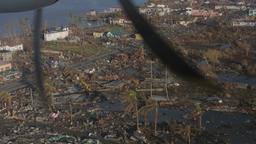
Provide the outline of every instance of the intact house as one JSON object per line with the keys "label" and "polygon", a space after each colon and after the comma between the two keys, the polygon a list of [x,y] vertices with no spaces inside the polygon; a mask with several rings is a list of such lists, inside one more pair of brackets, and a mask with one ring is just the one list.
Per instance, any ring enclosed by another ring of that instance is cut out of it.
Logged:
{"label": "intact house", "polygon": [[68,37],[69,35],[69,28],[67,27],[54,27],[56,28],[52,28],[47,30],[43,33],[43,39],[46,41],[55,41],[60,39],[64,39]]}

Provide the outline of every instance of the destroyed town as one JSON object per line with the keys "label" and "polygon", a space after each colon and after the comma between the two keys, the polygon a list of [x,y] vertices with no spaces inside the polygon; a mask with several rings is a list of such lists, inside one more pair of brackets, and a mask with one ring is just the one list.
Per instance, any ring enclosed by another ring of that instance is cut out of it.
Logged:
{"label": "destroyed town", "polygon": [[0,144],[256,144],[256,0],[251,0],[38,0],[37,4],[28,0],[2,0],[0,4]]}

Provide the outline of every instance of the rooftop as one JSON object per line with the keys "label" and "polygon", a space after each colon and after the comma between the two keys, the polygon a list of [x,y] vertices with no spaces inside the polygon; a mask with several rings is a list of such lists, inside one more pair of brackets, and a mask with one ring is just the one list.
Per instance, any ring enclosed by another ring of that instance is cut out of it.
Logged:
{"label": "rooftop", "polygon": [[12,52],[5,50],[0,50],[0,54],[12,53]]}
{"label": "rooftop", "polygon": [[8,37],[10,38],[0,38],[0,46],[15,46],[21,44],[20,38],[16,37],[10,37],[12,38]]}
{"label": "rooftop", "polygon": [[52,33],[59,32],[68,31],[69,30],[68,27],[60,26],[62,27],[53,27],[46,30],[45,33]]}

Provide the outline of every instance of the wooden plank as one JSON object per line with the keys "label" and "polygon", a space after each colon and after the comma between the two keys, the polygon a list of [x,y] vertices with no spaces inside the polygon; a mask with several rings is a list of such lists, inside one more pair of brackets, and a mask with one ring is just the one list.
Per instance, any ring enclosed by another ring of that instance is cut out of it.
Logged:
{"label": "wooden plank", "polygon": [[[140,92],[150,92],[151,90],[151,89],[138,89],[135,91]],[[154,91],[161,92],[165,90],[166,89],[160,88],[154,88],[156,89],[152,89],[152,91]]]}
{"label": "wooden plank", "polygon": [[167,96],[153,95],[152,95],[151,99],[155,101],[168,101],[168,100]]}

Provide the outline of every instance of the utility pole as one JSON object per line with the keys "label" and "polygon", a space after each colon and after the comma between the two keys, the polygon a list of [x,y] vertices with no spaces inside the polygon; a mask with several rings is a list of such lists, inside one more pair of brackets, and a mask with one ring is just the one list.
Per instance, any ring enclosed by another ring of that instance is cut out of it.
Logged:
{"label": "utility pole", "polygon": [[34,101],[32,88],[30,88],[30,92],[31,104],[34,110]]}
{"label": "utility pole", "polygon": [[167,100],[169,101],[171,99],[169,99],[168,86],[168,69],[166,64],[166,71],[165,75],[166,83],[165,85],[166,91]]}
{"label": "utility pole", "polygon": [[70,124],[72,127],[73,123],[73,112],[72,101],[70,99],[69,103],[70,115]]}
{"label": "utility pole", "polygon": [[137,127],[137,131],[140,132],[139,123],[139,115],[138,108],[137,95],[136,97],[136,102],[135,100],[136,105],[135,103],[136,113],[136,117]]}
{"label": "utility pole", "polygon": [[37,111],[36,111],[34,98],[33,93],[33,92],[32,88],[29,89],[30,91],[31,105],[32,106],[33,114],[32,113],[33,116],[34,124],[36,124]]}

